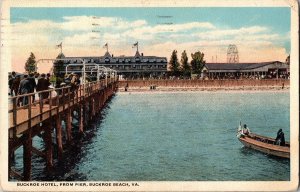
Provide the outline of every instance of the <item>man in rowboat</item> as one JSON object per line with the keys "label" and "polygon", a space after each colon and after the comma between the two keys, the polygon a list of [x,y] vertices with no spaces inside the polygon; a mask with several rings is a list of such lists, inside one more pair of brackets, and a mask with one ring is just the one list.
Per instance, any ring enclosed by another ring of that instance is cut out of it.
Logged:
{"label": "man in rowboat", "polygon": [[250,129],[246,126],[248,125],[244,124],[244,128],[242,130],[244,135],[249,135],[250,133]]}
{"label": "man in rowboat", "polygon": [[238,132],[237,137],[244,137],[245,135],[249,135],[250,134],[250,130],[245,123],[243,126],[243,129],[241,126],[241,122],[238,129]]}

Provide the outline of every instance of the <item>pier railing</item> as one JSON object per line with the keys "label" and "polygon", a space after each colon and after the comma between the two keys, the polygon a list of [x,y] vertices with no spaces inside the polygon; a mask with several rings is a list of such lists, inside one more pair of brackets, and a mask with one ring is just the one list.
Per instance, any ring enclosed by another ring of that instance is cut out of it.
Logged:
{"label": "pier railing", "polygon": [[[103,89],[108,85],[116,81],[114,78],[108,78],[106,81],[105,79],[98,81],[90,82],[76,86],[66,86],[59,88],[55,88],[37,92],[9,97],[9,108],[8,112],[10,117],[11,117],[9,125],[9,137],[14,138],[20,133],[17,129],[18,126],[25,123],[30,127],[32,122],[30,120],[39,116],[41,121],[43,120],[43,115],[48,112],[50,113],[59,113],[59,111],[64,111],[68,107],[72,106],[83,101],[87,97],[88,97],[97,91]],[[56,92],[56,96],[52,96],[54,91]]]}

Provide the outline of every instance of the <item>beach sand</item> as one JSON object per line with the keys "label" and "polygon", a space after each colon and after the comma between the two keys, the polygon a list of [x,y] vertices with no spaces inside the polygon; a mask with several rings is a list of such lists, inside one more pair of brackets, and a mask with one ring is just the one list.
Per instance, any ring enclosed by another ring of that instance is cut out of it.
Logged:
{"label": "beach sand", "polygon": [[[271,92],[289,92],[291,87],[287,86],[283,88],[278,86],[268,87],[259,86],[255,87],[251,86],[245,86],[241,87],[239,86],[237,87],[157,87],[154,89],[150,89],[150,87],[129,87],[127,91],[128,92],[151,92],[155,93],[164,92],[197,92],[201,91],[208,92],[266,92],[264,91]],[[125,91],[124,87],[120,87],[117,92],[125,92]]]}

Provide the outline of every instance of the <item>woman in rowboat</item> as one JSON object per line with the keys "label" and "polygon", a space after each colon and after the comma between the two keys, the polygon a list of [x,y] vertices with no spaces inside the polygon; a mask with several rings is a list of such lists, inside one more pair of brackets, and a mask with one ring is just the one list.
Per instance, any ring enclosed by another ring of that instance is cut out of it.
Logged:
{"label": "woman in rowboat", "polygon": [[282,130],[283,129],[279,129],[277,133],[277,138],[276,136],[275,143],[276,145],[285,146],[285,139],[284,134]]}

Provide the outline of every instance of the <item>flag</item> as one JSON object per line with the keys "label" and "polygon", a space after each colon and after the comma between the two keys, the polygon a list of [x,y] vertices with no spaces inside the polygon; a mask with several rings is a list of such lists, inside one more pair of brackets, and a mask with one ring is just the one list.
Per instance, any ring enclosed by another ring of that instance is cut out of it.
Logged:
{"label": "flag", "polygon": [[56,48],[61,48],[62,46],[62,41],[60,44],[56,45]]}
{"label": "flag", "polygon": [[103,48],[107,48],[108,47],[108,43],[106,43],[103,47]]}
{"label": "flag", "polygon": [[134,48],[138,46],[138,42],[137,42],[133,44],[132,48]]}

